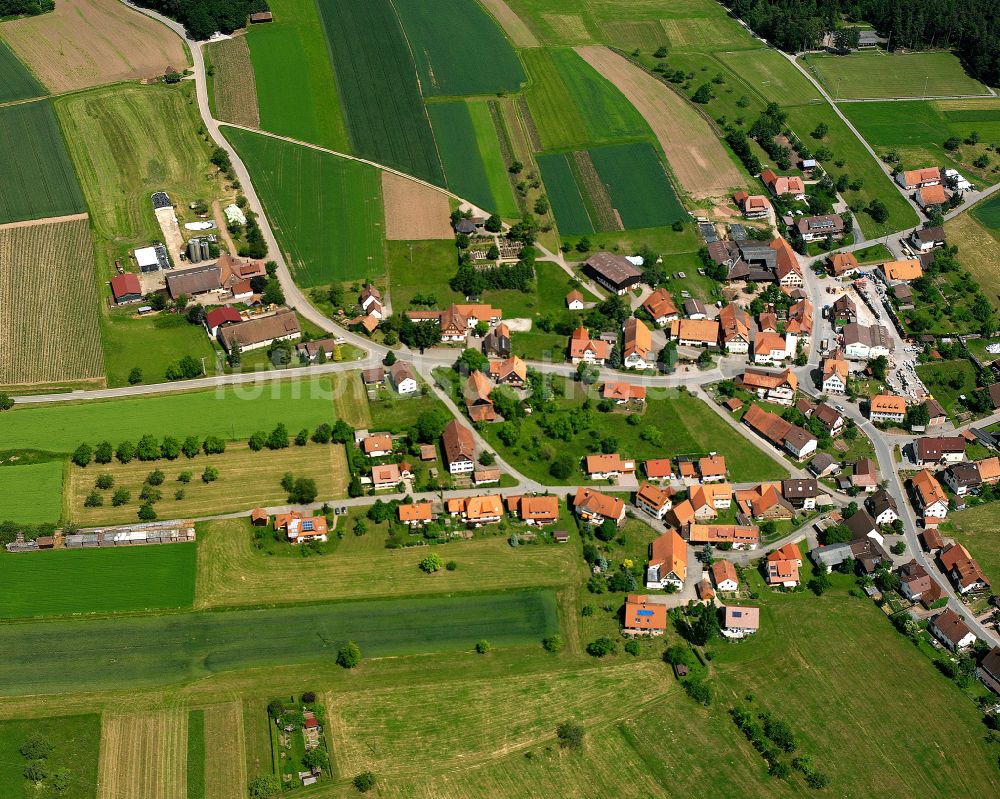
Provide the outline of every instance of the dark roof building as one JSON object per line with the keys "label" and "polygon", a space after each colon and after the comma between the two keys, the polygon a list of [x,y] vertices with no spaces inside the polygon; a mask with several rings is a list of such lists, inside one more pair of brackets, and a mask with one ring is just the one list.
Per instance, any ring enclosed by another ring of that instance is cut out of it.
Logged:
{"label": "dark roof building", "polygon": [[640,283],[642,279],[642,271],[624,257],[603,250],[591,256],[584,264],[586,269],[599,283],[620,294],[624,294],[628,289]]}
{"label": "dark roof building", "polygon": [[301,333],[297,317],[292,309],[285,309],[273,315],[253,318],[239,323],[228,324],[220,328],[218,335],[219,342],[227,352],[231,351],[234,344],[238,342],[241,350],[251,350],[265,346],[276,340],[300,338]]}
{"label": "dark roof building", "polygon": [[446,465],[451,473],[473,471],[475,466],[475,448],[473,436],[470,430],[454,418],[444,429],[442,436],[442,440]]}
{"label": "dark roof building", "polygon": [[190,297],[217,290],[222,289],[221,274],[217,264],[208,265],[170,272],[166,277],[166,285],[172,299],[176,299],[183,295]]}

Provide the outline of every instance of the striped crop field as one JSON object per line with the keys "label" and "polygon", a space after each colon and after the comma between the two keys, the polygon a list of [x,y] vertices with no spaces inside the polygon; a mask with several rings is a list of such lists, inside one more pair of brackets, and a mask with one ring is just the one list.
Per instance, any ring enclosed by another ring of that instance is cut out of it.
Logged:
{"label": "striped crop field", "polygon": [[24,386],[86,381],[103,383],[104,363],[98,319],[99,312],[93,247],[87,218],[23,226],[0,227],[0,342],[0,386]]}
{"label": "striped crop field", "polygon": [[206,56],[210,59],[213,69],[212,84],[216,118],[221,120],[250,127],[260,127],[260,119],[255,78],[246,35],[230,38],[206,45]]}
{"label": "striped crop field", "polygon": [[0,107],[0,141],[5,143],[0,149],[0,224],[25,220],[76,214],[86,210],[83,196],[61,134],[51,103],[47,100]]}
{"label": "striped crop field", "polygon": [[666,225],[687,216],[668,179],[658,155],[647,141],[592,149],[589,153],[595,167],[625,228],[640,228]]}
{"label": "striped crop field", "polygon": [[537,155],[537,160],[559,230],[564,235],[576,235],[596,232],[589,214],[569,160],[573,154],[561,153]]}
{"label": "striped crop field", "polygon": [[149,799],[187,799],[187,712],[180,709],[175,710],[124,714],[105,714],[102,723],[97,799],[122,799],[126,797]]}
{"label": "striped crop field", "polygon": [[42,96],[48,93],[32,74],[18,59],[4,41],[0,38],[0,102],[7,102]]}

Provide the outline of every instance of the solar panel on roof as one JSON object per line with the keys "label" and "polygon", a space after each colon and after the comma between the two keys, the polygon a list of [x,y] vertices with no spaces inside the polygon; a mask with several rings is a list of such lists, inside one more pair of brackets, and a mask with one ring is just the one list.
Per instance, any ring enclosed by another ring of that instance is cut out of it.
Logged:
{"label": "solar panel on roof", "polygon": [[637,616],[644,617],[649,617],[653,615],[653,610],[641,609],[636,611]]}
{"label": "solar panel on roof", "polygon": [[311,521],[304,521],[303,524],[303,530],[306,531],[312,531],[313,529],[313,522]]}
{"label": "solar panel on roof", "polygon": [[742,616],[742,612],[740,611],[733,611],[732,614],[733,618],[741,618]]}

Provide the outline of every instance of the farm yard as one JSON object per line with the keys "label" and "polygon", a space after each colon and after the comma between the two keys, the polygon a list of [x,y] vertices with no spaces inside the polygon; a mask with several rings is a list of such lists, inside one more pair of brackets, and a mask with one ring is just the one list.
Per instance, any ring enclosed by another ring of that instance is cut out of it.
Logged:
{"label": "farm yard", "polygon": [[154,609],[190,608],[195,596],[196,543],[176,543],[123,548],[69,549],[0,555],[6,588],[0,599],[0,618],[19,618],[144,611]]}
{"label": "farm yard", "polygon": [[179,37],[157,21],[137,13],[118,0],[60,0],[53,11],[40,15],[3,22],[0,31],[9,45],[54,94],[121,81],[162,76],[169,66],[181,73],[188,65],[187,55]]}
{"label": "farm yard", "polygon": [[[45,386],[67,383],[96,385],[103,384],[104,368],[98,318],[98,302],[94,266],[94,255],[87,218],[83,216],[72,220],[43,224],[0,226],[0,331],[0,386]],[[61,299],[53,304],[53,297]]]}
{"label": "farm yard", "polygon": [[4,465],[0,471],[0,519],[29,524],[57,522],[61,516],[61,501],[64,465],[61,460],[19,465]]}
{"label": "farm yard", "polygon": [[115,445],[126,439],[136,441],[143,435],[182,437],[216,435],[228,440],[246,440],[259,429],[270,430],[280,421],[293,431],[333,421],[334,384],[329,377],[309,380],[280,381],[215,390],[205,390],[122,399],[72,402],[49,405],[18,405],[11,411],[0,415],[0,439],[7,449],[34,449],[70,453],[85,439],[95,444],[107,438]]}
{"label": "farm yard", "polygon": [[123,797],[146,797],[150,799],[185,799],[189,796],[186,776],[188,739],[187,713],[179,708],[145,713],[106,713],[102,719],[97,799],[119,799]]}
{"label": "farm yard", "polygon": [[290,262],[290,266],[297,285],[308,287],[384,274],[384,220],[379,169],[304,146],[233,128],[226,128],[225,133],[247,164],[275,233]]}
{"label": "farm yard", "polygon": [[247,30],[246,41],[250,49],[261,129],[344,152],[352,151],[326,39],[315,0],[271,0],[269,6],[274,14],[274,21],[266,25],[253,25]]}
{"label": "farm yard", "polygon": [[517,91],[526,77],[516,54],[497,24],[475,0],[442,0],[429,4],[415,0],[401,0],[395,7],[416,62],[422,92],[425,97],[439,96],[487,95],[502,92]]}
{"label": "farm yard", "polygon": [[381,179],[384,213],[385,235],[387,240],[453,240],[454,234],[449,221],[450,207],[447,195],[430,187],[387,171],[382,171]]}
{"label": "farm yard", "polygon": [[[95,799],[101,729],[101,718],[96,713],[72,716],[50,716],[59,708],[48,705],[36,718],[0,720],[0,794],[7,799],[33,799],[39,796],[56,794],[64,799]],[[63,789],[56,792],[49,779],[40,786],[26,780],[23,773],[28,761],[19,749],[34,735],[41,735],[53,746],[48,761],[51,770],[66,771],[70,777]]]}
{"label": "farm yard", "polygon": [[61,135],[51,102],[46,99],[33,102],[0,107],[0,139],[6,143],[0,154],[0,224],[19,221],[76,214],[87,211],[83,195]]}
{"label": "farm yard", "polygon": [[18,59],[6,44],[0,38],[0,103],[4,103],[46,95],[46,91],[32,74]]}
{"label": "farm yard", "polygon": [[249,127],[260,127],[260,123],[255,78],[246,36],[237,36],[206,45],[204,54],[213,71],[211,84],[214,115],[218,120]]}
{"label": "farm yard", "polygon": [[334,66],[353,151],[358,154],[437,184],[442,183],[443,175],[432,132],[424,108],[410,51],[392,6],[389,0],[374,0],[359,4],[351,0],[319,0],[319,7]]}
{"label": "farm yard", "polygon": [[858,99],[980,95],[990,96],[987,87],[967,74],[956,56],[947,51],[885,54],[882,50],[845,56],[810,54],[801,60],[819,80],[834,99]]}
{"label": "farm yard", "polygon": [[[71,621],[53,620],[0,626],[0,667],[7,678],[0,687],[0,697],[40,693],[113,689],[128,683],[132,691],[179,681],[190,681],[233,670],[296,663],[331,662],[337,648],[349,639],[356,641],[367,657],[464,652],[484,637],[498,648],[532,646],[558,629],[555,595],[542,590],[445,597],[384,599],[253,609]],[[119,653],[112,663],[106,656],[108,651]],[[61,641],[57,650],[52,647],[53,635]]]}

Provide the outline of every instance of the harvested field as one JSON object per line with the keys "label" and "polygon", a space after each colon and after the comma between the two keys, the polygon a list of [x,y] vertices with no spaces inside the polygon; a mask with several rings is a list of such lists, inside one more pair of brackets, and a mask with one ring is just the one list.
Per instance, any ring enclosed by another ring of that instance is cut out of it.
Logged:
{"label": "harvested field", "polygon": [[447,195],[421,184],[389,172],[382,172],[381,176],[385,219],[386,239],[391,240],[414,240],[449,239],[454,236],[449,221],[450,208]]}
{"label": "harvested field", "polygon": [[104,367],[98,319],[98,301],[94,270],[95,261],[88,222],[85,218],[66,222],[0,228],[0,342],[0,385],[18,386],[101,379]]}
{"label": "harvested field", "polygon": [[711,127],[688,103],[659,81],[611,50],[597,46],[577,48],[577,52],[592,66],[620,89],[647,121],[657,137],[670,164],[671,169],[682,188],[693,197],[698,198],[727,194],[732,188],[743,184],[744,180]]}
{"label": "harvested field", "polygon": [[215,115],[220,120],[249,127],[261,127],[254,73],[246,36],[237,36],[232,38],[207,45],[206,52],[214,69],[212,85],[214,91]]}
{"label": "harvested field", "polygon": [[572,154],[574,171],[577,183],[586,204],[589,199],[589,213],[599,231],[623,230],[621,220],[615,212],[610,196],[595,167],[589,152],[585,151],[577,151]]}
{"label": "harvested field", "polygon": [[205,739],[212,744],[226,741],[226,746],[210,745],[205,749],[205,799],[244,799],[247,790],[246,753],[244,733],[243,704],[239,700],[222,705],[215,705],[204,710],[204,725]]}
{"label": "harvested field", "polygon": [[483,4],[499,23],[516,47],[536,47],[540,45],[538,40],[525,21],[518,16],[504,0],[483,0]]}
{"label": "harvested field", "polygon": [[102,726],[97,799],[187,799],[186,776],[187,752],[187,713],[180,709],[142,714],[106,715],[102,721]]}
{"label": "harvested field", "polygon": [[58,0],[54,11],[38,16],[19,19],[4,23],[3,35],[11,47],[54,94],[118,81],[161,76],[168,66],[182,72],[187,67],[188,61],[180,38],[160,23],[137,12],[118,0]]}

